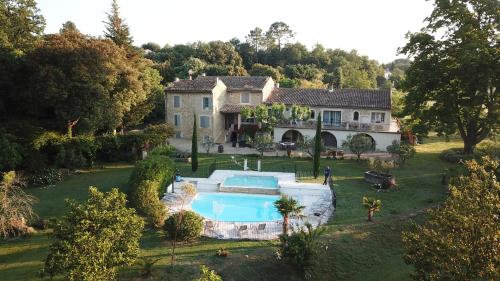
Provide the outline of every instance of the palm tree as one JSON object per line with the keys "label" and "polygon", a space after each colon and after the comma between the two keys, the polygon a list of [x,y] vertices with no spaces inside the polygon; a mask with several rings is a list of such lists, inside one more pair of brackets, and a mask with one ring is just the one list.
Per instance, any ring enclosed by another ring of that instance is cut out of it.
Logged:
{"label": "palm tree", "polygon": [[372,221],[372,219],[374,212],[379,211],[381,207],[381,200],[378,200],[374,198],[367,197],[363,197],[363,205],[368,211],[368,221]]}
{"label": "palm tree", "polygon": [[298,201],[292,198],[285,195],[283,195],[279,200],[275,201],[274,205],[283,217],[283,234],[287,236],[288,230],[289,216],[292,215],[297,215],[301,213],[301,211],[306,207],[299,205]]}

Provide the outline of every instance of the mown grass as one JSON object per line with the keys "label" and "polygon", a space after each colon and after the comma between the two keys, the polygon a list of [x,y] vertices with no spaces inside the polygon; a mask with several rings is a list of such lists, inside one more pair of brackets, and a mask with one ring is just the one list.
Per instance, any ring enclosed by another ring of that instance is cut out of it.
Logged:
{"label": "mown grass", "polygon": [[[400,237],[401,230],[405,228],[411,216],[442,201],[446,195],[446,187],[441,184],[441,173],[450,165],[441,161],[438,156],[442,150],[452,147],[460,147],[461,143],[455,139],[448,143],[441,138],[434,137],[417,147],[418,154],[405,167],[392,171],[396,177],[400,190],[392,192],[378,192],[363,181],[363,173],[366,169],[365,164],[350,160],[337,161],[322,159],[322,166],[331,165],[333,172],[338,200],[336,213],[327,226],[327,231],[323,239],[324,247],[313,280],[408,280],[412,268],[404,263]],[[207,264],[221,274],[225,280],[303,280],[302,276],[292,268],[281,263],[275,259],[276,241],[226,241],[206,239],[183,245],[177,251],[177,266],[170,269],[170,243],[164,237],[163,232],[150,230],[145,232],[141,242],[141,256],[161,258],[155,266],[155,280],[190,280],[197,276],[199,264]],[[35,210],[42,218],[61,217],[66,211],[64,200],[68,198],[81,201],[86,198],[89,185],[97,186],[104,191],[116,186],[126,193],[128,178],[133,166],[127,165],[113,165],[71,176],[53,187],[27,189],[40,200],[35,206]],[[0,241],[0,280],[38,280],[36,273],[42,268],[51,241],[46,230],[28,238],[20,238]],[[268,157],[263,160],[263,170],[310,169],[311,164],[308,160],[279,157]],[[362,196],[372,196],[382,200],[382,210],[376,214],[374,223],[366,223],[366,213],[361,204]],[[235,165],[228,155],[206,155],[200,154],[200,171],[217,159],[219,169],[230,168]],[[120,270],[120,280],[140,280],[138,264]],[[228,258],[215,257],[215,251],[221,248],[229,250],[231,254]],[[243,158],[238,156],[240,163]]]}

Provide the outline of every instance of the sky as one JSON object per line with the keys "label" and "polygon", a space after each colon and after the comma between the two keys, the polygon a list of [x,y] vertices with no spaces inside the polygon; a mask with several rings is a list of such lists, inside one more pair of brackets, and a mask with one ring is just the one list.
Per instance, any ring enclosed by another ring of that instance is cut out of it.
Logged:
{"label": "sky", "polygon": [[[424,26],[424,20],[432,11],[432,1],[418,0],[289,0],[187,0],[170,1],[166,0],[118,0],[121,15],[127,22],[134,40],[134,44],[139,46],[148,42],[155,42],[162,46],[202,41],[222,40],[227,41],[235,37],[243,41],[250,30],[260,26],[265,32],[273,22],[280,21],[287,23],[296,34],[294,41],[298,41],[304,44],[310,49],[318,42],[327,48],[338,48],[348,51],[355,49],[361,54],[377,60],[382,63],[387,63],[402,55],[397,56],[397,49],[406,43],[405,35],[408,31],[415,32]],[[95,36],[103,35],[106,14],[110,9],[112,0],[37,0],[38,6],[46,20],[46,33],[56,33],[63,23],[69,20],[74,22],[79,30],[83,33]]]}

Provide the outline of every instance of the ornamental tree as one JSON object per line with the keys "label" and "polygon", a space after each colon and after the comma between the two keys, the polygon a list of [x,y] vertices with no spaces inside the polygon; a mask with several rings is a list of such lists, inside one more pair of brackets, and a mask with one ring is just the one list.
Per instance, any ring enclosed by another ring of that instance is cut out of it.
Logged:
{"label": "ornamental tree", "polygon": [[500,75],[498,64],[500,60],[498,29],[500,18],[498,14],[498,0],[472,0],[450,1],[434,0],[434,11],[426,19],[427,25],[419,32],[408,35],[408,42],[399,52],[408,55],[413,59],[402,85],[403,90],[407,92],[405,112],[412,115],[422,133],[432,130],[449,135],[458,131],[464,143],[463,153],[472,154],[476,145],[490,134],[499,131],[500,117],[499,103]]}
{"label": "ornamental tree", "polygon": [[450,185],[450,193],[446,201],[437,208],[430,211],[427,222],[421,225],[415,225],[409,230],[402,233],[406,262],[415,266],[414,280],[500,280],[499,264],[500,260],[500,244],[498,244],[500,199],[500,184],[495,174],[499,167],[499,162],[485,157],[479,162],[472,160],[465,163],[466,172]]}
{"label": "ornamental tree", "polygon": [[274,205],[278,211],[283,217],[283,235],[288,235],[289,216],[294,215],[299,215],[305,207],[300,205],[298,201],[291,197],[285,196],[287,195],[282,195],[282,197],[278,200],[274,202]]}
{"label": "ornamental tree", "polygon": [[197,127],[197,117],[195,113],[194,115],[193,129],[192,136],[191,156],[191,167],[193,172],[195,172],[198,168],[198,146]]}
{"label": "ornamental tree", "polygon": [[126,196],[115,188],[105,193],[101,192],[95,187],[89,187],[89,197],[83,204],[68,200],[69,211],[54,227],[54,237],[56,241],[51,245],[42,272],[42,277],[46,275],[51,277],[61,274],[68,280],[84,280],[88,281],[109,280],[116,280],[117,269],[121,266],[133,264],[139,253],[139,240],[142,234],[144,222],[136,213],[134,209],[126,207]]}
{"label": "ornamental tree", "polygon": [[266,151],[272,150],[273,149],[275,144],[274,143],[272,136],[269,134],[265,133],[263,134],[256,134],[254,138],[251,141],[252,147],[256,149],[260,154],[261,158],[263,157],[263,153]]}
{"label": "ornamental tree", "polygon": [[372,138],[369,136],[365,134],[357,134],[353,136],[352,135],[348,135],[348,136],[344,142],[342,143],[342,147],[348,149],[357,156],[357,160],[359,161],[362,154],[375,149],[375,144]]}
{"label": "ornamental tree", "polygon": [[322,126],[321,119],[321,113],[319,113],[317,118],[316,127],[316,131],[314,139],[314,145],[313,166],[313,174],[316,179],[319,175],[321,147],[321,124]]}
{"label": "ornamental tree", "polygon": [[381,200],[378,200],[374,198],[368,197],[363,197],[362,202],[363,206],[364,206],[368,213],[368,221],[372,222],[372,218],[375,212],[379,211],[381,207]]}

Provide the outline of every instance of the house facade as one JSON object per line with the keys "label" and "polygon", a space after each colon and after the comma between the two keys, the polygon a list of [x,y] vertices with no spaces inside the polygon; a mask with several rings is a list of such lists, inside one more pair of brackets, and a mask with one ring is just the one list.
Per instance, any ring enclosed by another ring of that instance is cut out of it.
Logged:
{"label": "house facade", "polygon": [[282,88],[269,77],[262,77],[200,76],[192,80],[179,80],[174,82],[166,90],[166,117],[168,122],[175,126],[175,138],[190,139],[192,135],[193,119],[196,113],[199,139],[212,137],[216,143],[222,143],[236,141],[241,134],[242,128],[252,124],[252,120],[242,120],[240,112],[245,107],[254,107],[260,104],[284,103],[287,107],[284,117],[289,117],[291,108],[294,104],[307,106],[311,109],[310,120],[299,120],[285,121],[274,127],[274,139],[275,143],[290,142],[295,143],[306,137],[313,138],[315,133],[317,115],[321,113],[322,125],[322,139],[327,147],[339,147],[348,135],[365,134],[371,137],[377,150],[383,151],[395,140],[400,140],[399,124],[391,115],[391,90],[355,89],[343,89],[339,90]]}

